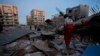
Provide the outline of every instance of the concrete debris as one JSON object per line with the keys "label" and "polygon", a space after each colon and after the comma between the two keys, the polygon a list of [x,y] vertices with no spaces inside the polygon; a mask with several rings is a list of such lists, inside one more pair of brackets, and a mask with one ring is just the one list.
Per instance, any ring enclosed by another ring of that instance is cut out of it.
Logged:
{"label": "concrete debris", "polygon": [[0,55],[3,56],[3,49],[4,48],[0,47]]}
{"label": "concrete debris", "polygon": [[46,35],[50,35],[54,34],[54,32],[48,31],[42,31],[42,34]]}
{"label": "concrete debris", "polygon": [[28,40],[21,40],[14,42],[5,46],[6,49],[9,50],[16,50],[24,48],[28,46],[29,44],[30,46],[30,41]]}
{"label": "concrete debris", "polygon": [[6,45],[5,48],[7,51],[14,50],[18,49],[17,48],[17,44],[19,44],[17,42],[13,42],[13,43]]}
{"label": "concrete debris", "polygon": [[52,49],[50,50],[46,50],[45,52],[47,56],[56,56],[57,52],[56,50]]}
{"label": "concrete debris", "polygon": [[28,47],[24,48],[25,52],[28,53],[33,52],[35,50],[31,48],[33,47],[31,46],[26,46]]}
{"label": "concrete debris", "polygon": [[31,45],[31,41],[29,40],[20,40],[16,43],[18,43],[18,48],[21,49],[27,47],[29,45]]}
{"label": "concrete debris", "polygon": [[80,56],[82,55],[78,52],[73,53],[75,54],[69,55],[72,56]]}
{"label": "concrete debris", "polygon": [[45,42],[41,40],[36,40],[38,41],[34,41],[32,44],[36,47],[41,50],[45,50],[43,51],[50,49],[49,47],[48,49],[48,44]]}
{"label": "concrete debris", "polygon": [[45,52],[46,55],[51,56],[55,56],[57,52],[58,51],[52,48],[49,48],[49,45],[47,41],[37,40],[38,41],[34,41],[33,44],[34,46],[41,50]]}
{"label": "concrete debris", "polygon": [[62,39],[57,39],[53,41],[50,42],[53,44],[54,44],[54,46],[58,51],[62,51],[62,50],[66,49],[66,47]]}
{"label": "concrete debris", "polygon": [[43,53],[39,52],[35,52],[33,53],[28,53],[23,56],[45,56]]}
{"label": "concrete debris", "polygon": [[[17,53],[18,54],[19,52],[21,55],[28,56],[47,56],[45,55],[50,56],[67,56],[65,55],[74,56],[81,56],[84,51],[85,50],[81,47],[85,47],[88,45],[83,44],[78,40],[80,39],[72,39],[71,44],[70,42],[70,47],[71,49],[68,53],[68,49],[67,51],[66,46],[64,42],[64,36],[62,35],[57,35],[55,36],[56,38],[52,40],[48,40],[46,39],[44,42],[42,39],[38,39],[38,38],[35,40],[30,40],[32,39],[28,40],[30,39],[25,40],[27,39],[21,39],[9,44],[4,46],[5,50],[6,48],[6,53],[11,53],[11,51],[14,51],[15,53],[17,51]],[[48,32],[48,33],[44,31],[43,33],[42,31],[42,34],[46,35],[50,36],[48,35],[54,35],[52,36],[56,35],[52,32]],[[23,49],[23,52],[24,54],[21,54],[20,51],[18,51],[17,50],[19,50],[22,49]],[[41,33],[39,34],[40,36],[39,38],[43,37],[41,35]],[[34,39],[34,38],[35,37],[31,38]],[[72,54],[67,54],[70,53]],[[45,37],[47,38],[49,37]],[[1,50],[0,52],[1,54]]]}

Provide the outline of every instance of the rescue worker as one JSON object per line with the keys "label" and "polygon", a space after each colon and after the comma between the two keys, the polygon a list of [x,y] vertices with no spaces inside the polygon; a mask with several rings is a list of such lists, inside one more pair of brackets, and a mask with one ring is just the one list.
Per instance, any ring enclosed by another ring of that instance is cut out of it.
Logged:
{"label": "rescue worker", "polygon": [[64,36],[65,43],[67,48],[69,48],[69,45],[72,37],[73,25],[74,27],[73,22],[73,20],[69,17],[71,16],[67,16],[64,20],[65,22],[64,27],[65,31]]}
{"label": "rescue worker", "polygon": [[70,9],[67,13],[67,10],[65,15],[58,9],[57,9],[59,12],[62,17],[63,15],[64,21],[64,31],[65,29],[64,36],[64,40],[67,48],[69,48],[69,46],[72,36],[73,28],[74,26],[72,18],[71,20],[71,15],[69,14],[73,11]]}

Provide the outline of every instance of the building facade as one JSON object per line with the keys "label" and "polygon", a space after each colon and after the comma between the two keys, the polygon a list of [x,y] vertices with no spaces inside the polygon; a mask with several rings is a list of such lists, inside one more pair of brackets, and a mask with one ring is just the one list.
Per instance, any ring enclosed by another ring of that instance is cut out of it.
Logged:
{"label": "building facade", "polygon": [[[79,19],[88,17],[89,11],[89,6],[87,5],[79,5],[77,6],[72,8],[68,8],[66,9],[66,13],[68,13],[70,16],[71,14],[72,19],[74,20],[78,20]],[[70,10],[71,10],[71,13],[69,13],[67,12]]]}
{"label": "building facade", "polygon": [[53,22],[56,27],[58,27],[64,25],[64,20],[62,16],[56,15],[52,18],[52,20]]}
{"label": "building facade", "polygon": [[0,4],[0,21],[2,24],[2,25],[6,27],[7,26],[17,26],[19,24],[18,21],[18,11],[17,7],[12,5]]}
{"label": "building facade", "polygon": [[[68,14],[74,21],[79,20],[79,19],[88,17],[89,10],[89,6],[85,5],[79,5],[71,8],[67,8],[65,13],[64,11],[64,14]],[[52,20],[54,24],[57,28],[64,25],[64,18],[58,14],[59,15],[54,15],[52,19]]]}
{"label": "building facade", "polygon": [[32,24],[37,25],[43,24],[45,20],[45,12],[40,10],[35,9],[34,8],[31,12]]}

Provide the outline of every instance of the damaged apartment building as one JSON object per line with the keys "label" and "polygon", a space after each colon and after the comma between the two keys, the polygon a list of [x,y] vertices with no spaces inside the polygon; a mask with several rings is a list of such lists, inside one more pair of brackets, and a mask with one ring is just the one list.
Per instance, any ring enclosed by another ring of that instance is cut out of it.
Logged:
{"label": "damaged apartment building", "polygon": [[3,26],[4,27],[8,27],[17,26],[19,24],[18,21],[18,8],[17,7],[13,5],[1,4],[0,5],[0,21]]}

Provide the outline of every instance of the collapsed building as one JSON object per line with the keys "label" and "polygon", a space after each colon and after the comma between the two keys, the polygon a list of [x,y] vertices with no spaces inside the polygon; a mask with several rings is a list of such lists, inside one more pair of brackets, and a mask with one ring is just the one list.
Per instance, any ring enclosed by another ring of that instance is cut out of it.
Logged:
{"label": "collapsed building", "polygon": [[[75,21],[76,21],[82,18],[88,18],[89,12],[89,6],[87,5],[78,5],[78,6],[71,8],[67,8],[65,13],[69,15],[70,15],[74,22]],[[53,16],[52,20],[56,28],[60,27],[60,26],[64,25],[64,21],[63,17],[58,14],[59,15],[54,15],[54,18]],[[59,9],[56,10],[61,11]],[[70,12],[70,13],[67,12],[71,11]]]}
{"label": "collapsed building", "polygon": [[[59,35],[53,31],[47,30],[49,31],[45,31],[47,29],[44,29],[44,31],[36,31],[22,28],[18,28],[4,32],[1,34],[0,35],[0,55],[11,56],[64,56],[68,55],[73,56],[80,56],[84,53],[85,49],[88,45],[90,43],[85,42],[87,43],[84,43],[80,42],[78,38],[77,37],[79,36],[73,36],[77,38],[74,39],[73,37],[70,47],[71,45],[71,48],[75,48],[75,50],[71,50],[70,52],[71,52],[70,54],[66,54],[67,50],[66,52],[66,47],[64,43],[63,35]],[[81,20],[82,19],[75,19],[74,23],[78,26],[75,26],[78,28],[76,29],[75,29],[74,33],[77,34],[83,34],[88,32],[86,31],[83,33],[83,30],[86,30],[88,29],[86,28],[82,25]],[[58,15],[54,20],[51,21],[54,21],[50,23],[50,26],[56,22],[54,26],[56,27],[57,24],[57,27],[62,26],[63,22],[63,18]],[[80,17],[79,15],[80,18],[84,17],[85,16],[87,18],[85,19],[90,19],[92,18],[93,20],[91,22],[95,25],[93,22],[94,21],[94,22],[98,22],[98,24],[100,20],[99,19],[98,17],[96,20],[92,17],[87,17],[87,14],[89,13],[86,12],[86,15],[85,15],[83,16],[82,13]],[[100,16],[99,14],[96,14],[93,16],[98,15]],[[83,27],[79,27],[81,24]],[[76,14],[80,14],[78,13],[77,13]],[[76,6],[75,8],[77,8]],[[78,8],[80,8],[79,6]],[[85,11],[89,11],[87,10]],[[74,11],[73,13],[75,13]],[[79,12],[81,13],[83,12]],[[73,15],[75,16],[77,15]]]}

